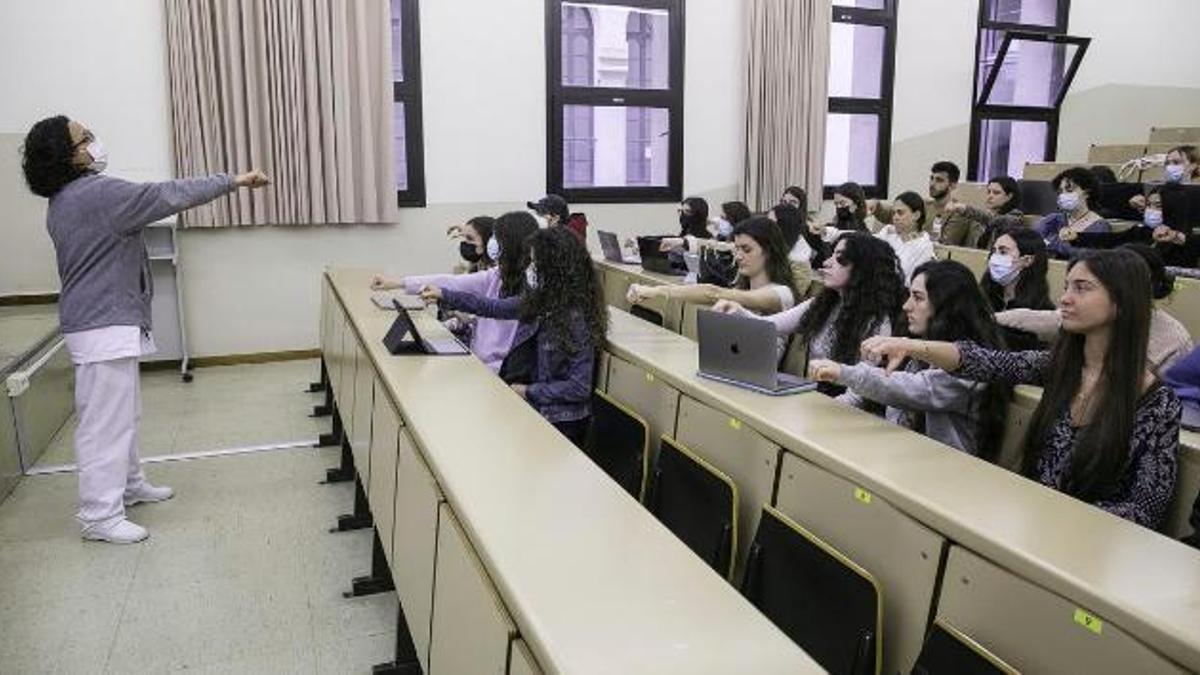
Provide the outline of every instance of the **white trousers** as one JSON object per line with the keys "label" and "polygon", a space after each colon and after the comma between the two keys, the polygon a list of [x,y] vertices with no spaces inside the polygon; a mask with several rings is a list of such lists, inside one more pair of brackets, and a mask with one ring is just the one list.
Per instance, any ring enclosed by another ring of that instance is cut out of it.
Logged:
{"label": "white trousers", "polygon": [[79,482],[79,508],[77,519],[84,529],[109,526],[125,517],[124,498],[126,492],[137,489],[145,480],[138,452],[138,425],[141,413],[139,360],[136,356],[119,359],[76,365],[75,401],[79,422],[75,437],[75,450]]}

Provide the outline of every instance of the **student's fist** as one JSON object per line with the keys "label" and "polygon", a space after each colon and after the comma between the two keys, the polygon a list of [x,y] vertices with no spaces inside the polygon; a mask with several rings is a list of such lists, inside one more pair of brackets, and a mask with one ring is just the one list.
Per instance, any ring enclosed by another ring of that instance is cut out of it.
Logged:
{"label": "student's fist", "polygon": [[1072,229],[1064,228],[1059,234],[1060,241],[1067,242],[1075,241],[1078,237],[1078,232]]}
{"label": "student's fist", "polygon": [[1129,205],[1139,211],[1145,211],[1147,201],[1145,195],[1137,195],[1129,199]]}
{"label": "student's fist", "polygon": [[740,314],[745,312],[745,310],[738,302],[731,300],[723,299],[717,301],[712,307],[712,311],[727,314]]}
{"label": "student's fist", "polygon": [[814,359],[809,363],[808,375],[810,379],[819,382],[825,382],[836,383],[839,381],[841,372],[841,365],[833,361],[822,359]]}
{"label": "student's fist", "polygon": [[906,359],[913,355],[916,350],[915,341],[905,338],[874,336],[864,341],[861,346],[861,352],[864,360],[873,363],[883,362],[888,373],[894,372]]}
{"label": "student's fist", "polygon": [[371,289],[377,291],[398,289],[402,284],[400,281],[382,274],[376,274],[372,276],[370,284]]}
{"label": "student's fist", "polygon": [[632,304],[638,304],[653,295],[649,287],[638,284],[631,284],[627,292],[626,299]]}
{"label": "student's fist", "polygon": [[239,187],[246,187],[254,189],[263,187],[269,184],[270,180],[265,173],[259,170],[254,170],[238,175],[235,179],[235,184]]}
{"label": "student's fist", "polygon": [[427,285],[422,288],[420,292],[421,299],[428,304],[433,304],[441,300],[443,297],[442,289],[437,286],[431,285]]}

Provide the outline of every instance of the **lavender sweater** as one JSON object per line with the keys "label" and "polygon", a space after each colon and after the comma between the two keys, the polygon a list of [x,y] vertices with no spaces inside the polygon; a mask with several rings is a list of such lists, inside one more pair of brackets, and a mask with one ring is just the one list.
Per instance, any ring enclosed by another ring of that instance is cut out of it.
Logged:
{"label": "lavender sweater", "polygon": [[[518,324],[516,320],[505,320],[479,316],[472,333],[470,347],[473,353],[494,372],[498,372],[513,343]],[[447,290],[468,293],[492,299],[499,299],[502,286],[498,266],[486,270],[469,274],[448,274],[406,277],[404,283],[406,294],[417,294],[425,285],[434,285]]]}

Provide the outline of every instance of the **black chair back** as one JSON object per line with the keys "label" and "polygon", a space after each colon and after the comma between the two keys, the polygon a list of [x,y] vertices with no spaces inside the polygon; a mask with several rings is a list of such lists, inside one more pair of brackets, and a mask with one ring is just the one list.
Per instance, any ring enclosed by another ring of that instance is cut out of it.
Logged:
{"label": "black chair back", "polygon": [[742,585],[743,594],[820,665],[831,673],[871,674],[879,672],[882,622],[880,590],[870,574],[774,508],[765,505],[748,557]]}
{"label": "black chair back", "polygon": [[649,430],[645,420],[620,403],[603,392],[596,390],[592,398],[592,420],[584,445],[584,451],[600,468],[636,499],[641,500],[644,494],[649,450]]}
{"label": "black chair back", "polygon": [[939,619],[933,625],[926,638],[913,669],[913,675],[1015,675],[1019,672],[1002,661],[973,640]]}
{"label": "black chair back", "polygon": [[667,436],[663,436],[647,499],[648,509],[678,537],[719,573],[727,578],[732,574],[733,552],[736,548],[737,491],[735,485],[727,475],[714,468],[693,452]]}
{"label": "black chair back", "polygon": [[661,314],[657,312],[640,305],[632,305],[630,309],[630,314],[638,318],[658,326],[663,326],[663,318]]}

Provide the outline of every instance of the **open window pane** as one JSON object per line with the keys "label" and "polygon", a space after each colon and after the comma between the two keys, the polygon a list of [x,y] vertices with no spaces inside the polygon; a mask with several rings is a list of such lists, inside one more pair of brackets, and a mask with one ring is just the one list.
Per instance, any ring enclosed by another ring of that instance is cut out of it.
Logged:
{"label": "open window pane", "polygon": [[863,185],[874,185],[877,179],[880,121],[879,115],[830,113],[827,119],[827,125],[824,181],[825,185],[836,185],[849,181],[857,182]]}
{"label": "open window pane", "polygon": [[834,22],[831,27],[831,41],[829,75],[829,97],[878,99],[881,95],[882,85],[883,62],[885,53],[886,27],[880,26]]}
{"label": "open window pane", "polygon": [[1025,163],[1045,161],[1049,126],[1048,122],[995,119],[983,119],[981,125],[979,150],[978,178],[985,181],[1003,175],[1017,178],[1022,177]]}
{"label": "open window pane", "polygon": [[985,10],[985,21],[991,22],[1051,27],[1058,25],[1058,0],[987,0]]}
{"label": "open window pane", "polygon": [[393,142],[395,166],[395,175],[397,190],[403,191],[408,189],[409,178],[408,176],[406,118],[405,103],[396,101],[393,105]]}
{"label": "open window pane", "polygon": [[1012,40],[1002,62],[995,63],[986,72],[999,68],[999,73],[988,98],[980,102],[989,105],[1028,106],[1050,108],[1055,105],[1066,81],[1066,74],[1079,48],[1076,44],[1069,43],[1036,41],[1016,38]]}
{"label": "open window pane", "polygon": [[562,85],[567,86],[635,89],[666,90],[669,86],[670,50],[669,19],[668,12],[663,10],[581,2],[563,2],[561,25]]}
{"label": "open window pane", "polygon": [[404,82],[403,44],[403,27],[401,5],[402,0],[390,0],[391,32],[391,50],[392,78],[394,82]]}
{"label": "open window pane", "polygon": [[668,185],[670,126],[668,109],[639,107],[564,105],[563,110],[563,183],[566,188],[653,186],[663,187]]}

